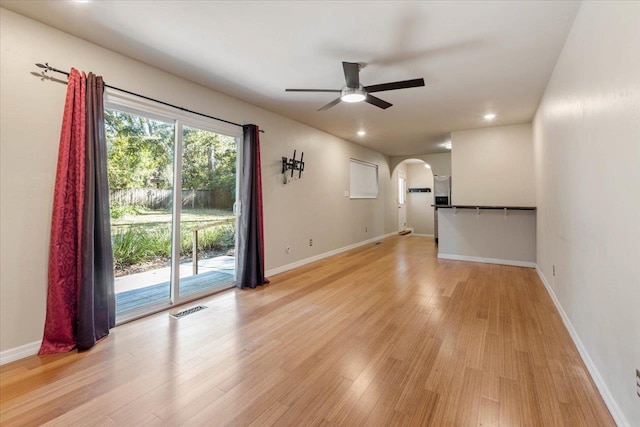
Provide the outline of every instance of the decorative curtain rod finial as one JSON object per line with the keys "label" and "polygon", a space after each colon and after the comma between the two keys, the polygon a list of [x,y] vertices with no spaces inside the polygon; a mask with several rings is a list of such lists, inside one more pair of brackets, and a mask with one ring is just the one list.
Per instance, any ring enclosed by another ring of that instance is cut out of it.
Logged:
{"label": "decorative curtain rod finial", "polygon": [[39,63],[36,63],[35,65],[40,68],[44,69],[43,74],[43,75],[48,72],[51,68],[48,64],[48,63],[43,64]]}

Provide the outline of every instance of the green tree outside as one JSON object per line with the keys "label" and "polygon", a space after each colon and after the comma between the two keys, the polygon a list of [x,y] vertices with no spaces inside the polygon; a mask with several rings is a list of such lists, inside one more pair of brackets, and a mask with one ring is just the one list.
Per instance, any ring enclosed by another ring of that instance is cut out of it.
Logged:
{"label": "green tree outside", "polygon": [[[108,176],[110,188],[117,189],[149,188],[172,189],[173,175],[174,143],[174,126],[134,115],[113,110],[105,110],[106,131],[108,143]],[[182,187],[186,190],[216,190],[231,193],[235,192],[237,151],[235,138],[185,126],[183,130],[183,154]]]}

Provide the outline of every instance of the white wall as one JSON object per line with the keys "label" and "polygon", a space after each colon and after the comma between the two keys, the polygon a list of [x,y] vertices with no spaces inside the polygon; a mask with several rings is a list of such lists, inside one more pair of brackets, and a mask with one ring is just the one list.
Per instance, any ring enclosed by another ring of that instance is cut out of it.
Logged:
{"label": "white wall", "polygon": [[462,205],[535,206],[535,184],[533,162],[532,133],[531,124],[519,124],[453,132],[451,136],[452,144],[451,160],[452,174],[452,203]]}
{"label": "white wall", "polygon": [[507,215],[501,210],[491,210],[459,209],[455,211],[450,208],[438,208],[438,232],[439,236],[438,257],[449,259],[530,267],[535,267],[536,261],[536,212],[532,210],[508,210]]}
{"label": "white wall", "polygon": [[537,246],[537,264],[556,296],[590,362],[596,383],[604,386],[604,396],[619,424],[640,426],[640,399],[636,394],[635,369],[640,369],[640,194],[640,2],[584,2],[581,7],[556,66],[534,120],[534,139],[538,217]]}
{"label": "white wall", "polygon": [[[62,69],[76,68],[101,74],[107,83],[192,109],[241,123],[256,123],[267,131],[261,136],[264,197],[266,268],[271,269],[384,234],[396,230],[396,220],[389,209],[390,175],[387,158],[378,153],[229,97],[84,41],[2,8],[0,16],[0,121],[1,230],[0,235],[0,352],[41,340],[45,313],[49,232],[58,142],[66,85],[42,80],[30,74],[38,70],[33,63],[45,62]],[[343,193],[349,189],[349,157],[379,164],[380,196],[374,200],[349,200]],[[280,172],[282,156],[291,156],[294,149],[305,152],[305,173],[303,178],[284,186]],[[284,253],[287,245],[293,247],[290,254]],[[309,238],[314,239],[314,247],[307,246]],[[369,226],[366,234],[363,225]]]}
{"label": "white wall", "polygon": [[433,181],[433,175],[430,169],[426,169],[424,163],[407,164],[407,188],[429,188],[433,191],[429,193],[407,193],[407,221],[408,227],[413,228],[415,234],[430,235],[434,235],[434,208],[430,205],[434,204]]}

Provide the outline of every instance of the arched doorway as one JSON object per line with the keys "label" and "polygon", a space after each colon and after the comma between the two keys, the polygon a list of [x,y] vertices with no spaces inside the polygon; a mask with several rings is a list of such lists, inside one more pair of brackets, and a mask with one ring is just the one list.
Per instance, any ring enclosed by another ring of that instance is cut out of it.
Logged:
{"label": "arched doorway", "polygon": [[434,233],[434,210],[432,206],[434,202],[433,193],[433,174],[429,165],[421,159],[406,159],[399,163],[392,172],[392,179],[394,190],[393,202],[396,207],[398,222],[398,231],[411,230],[413,234],[420,236],[433,237]]}

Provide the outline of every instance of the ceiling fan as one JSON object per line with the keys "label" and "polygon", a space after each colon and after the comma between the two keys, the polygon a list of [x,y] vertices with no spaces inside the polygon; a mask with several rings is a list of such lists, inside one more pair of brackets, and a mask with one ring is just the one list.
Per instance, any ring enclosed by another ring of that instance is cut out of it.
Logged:
{"label": "ceiling fan", "polygon": [[368,86],[364,86],[360,83],[359,74],[361,66],[357,63],[342,62],[346,83],[342,89],[284,89],[288,92],[328,92],[341,93],[338,98],[323,106],[317,111],[324,111],[336,105],[342,101],[352,103],[364,101],[380,108],[386,109],[394,105],[374,96],[370,93],[425,86],[423,78],[380,84]]}

